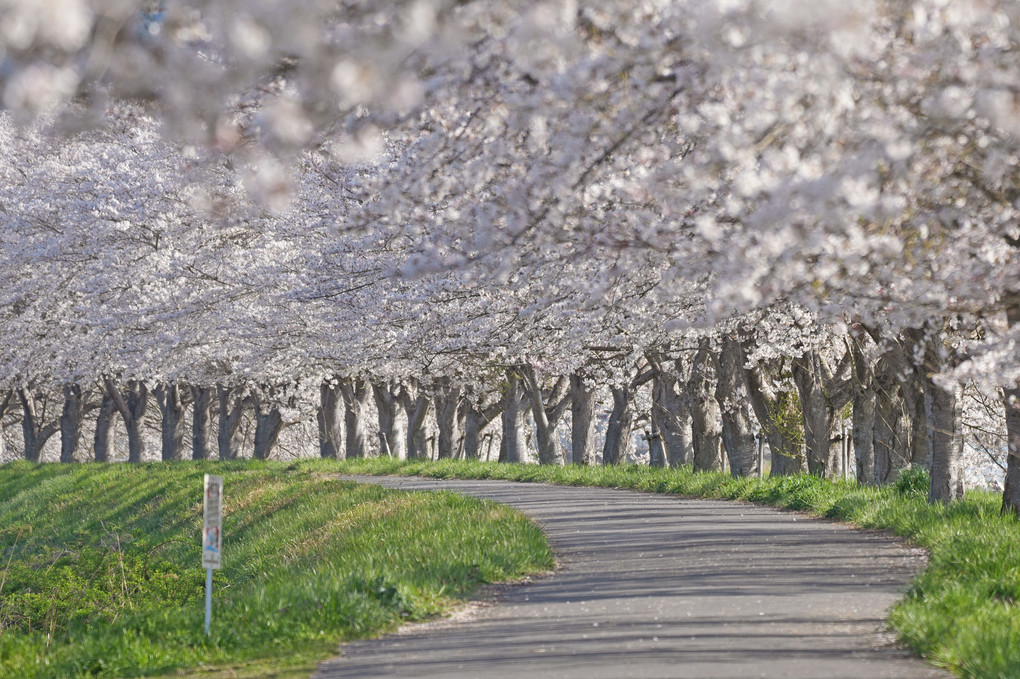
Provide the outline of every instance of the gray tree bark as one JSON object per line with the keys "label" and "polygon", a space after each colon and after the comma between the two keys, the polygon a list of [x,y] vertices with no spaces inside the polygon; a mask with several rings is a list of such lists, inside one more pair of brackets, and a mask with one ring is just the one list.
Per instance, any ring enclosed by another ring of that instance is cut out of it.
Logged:
{"label": "gray tree bark", "polygon": [[557,432],[558,424],[570,404],[568,388],[569,383],[567,377],[559,377],[551,388],[544,390],[533,366],[525,364],[522,368],[522,379],[531,401],[532,413],[536,428],[539,462],[541,464],[564,465],[564,456]]}
{"label": "gray tree bark", "polygon": [[[1003,389],[1008,447],[1008,451],[1003,499],[1001,510],[1003,514],[1020,515],[1020,383]],[[1016,328],[1020,323],[1020,295],[1014,295],[1007,298],[1007,322],[1011,328]]]}
{"label": "gray tree bark", "polygon": [[[251,398],[254,407],[256,424],[254,439],[253,458],[260,460],[266,460],[270,459],[283,429],[296,422],[284,420],[279,403],[275,401],[277,393],[274,387],[264,387],[252,391]],[[293,407],[293,398],[287,404]]]}
{"label": "gray tree bark", "polygon": [[392,383],[385,383],[377,382],[372,384],[372,389],[378,415],[379,426],[380,454],[396,459],[406,459],[408,455],[408,415],[402,395],[405,387]]}
{"label": "gray tree bark", "polygon": [[278,408],[274,407],[263,410],[256,406],[255,411],[256,426],[255,431],[253,457],[259,460],[267,460],[271,458],[272,451],[278,441],[279,435],[283,428],[283,420]]}
{"label": "gray tree bark", "polygon": [[909,416],[909,446],[900,469],[908,464],[912,467],[917,467],[929,469],[931,464],[931,453],[930,430],[928,419],[927,396],[925,392],[926,386],[923,372],[916,369],[901,377],[901,388],[904,394]]}
{"label": "gray tree bark", "polygon": [[758,466],[757,446],[747,409],[748,399],[748,390],[744,378],[745,355],[741,345],[735,338],[725,338],[718,357],[719,367],[716,388],[716,399],[720,405],[722,425],[722,445],[729,461],[731,475],[735,477],[758,477],[762,473]]}
{"label": "gray tree bark", "polygon": [[87,401],[80,386],[76,384],[63,385],[64,404],[60,420],[61,446],[60,462],[65,463],[75,462],[75,458],[80,442],[82,428],[87,407]]}
{"label": "gray tree bark", "polygon": [[849,380],[840,378],[844,368],[849,368],[849,355],[845,356],[839,368],[834,374],[818,351],[810,351],[793,361],[793,374],[800,398],[804,422],[805,445],[809,474],[837,479],[843,472],[841,444],[835,430],[842,409],[850,399]]}
{"label": "gray tree bark", "polygon": [[606,430],[606,437],[603,448],[603,465],[616,465],[625,463],[634,451],[633,441],[632,437],[635,419],[634,400],[634,391],[629,385],[611,387],[613,402],[613,408],[610,414]]}
{"label": "gray tree bark", "polygon": [[219,406],[217,443],[218,443],[219,460],[231,460],[240,458],[243,441],[243,436],[240,425],[248,400],[240,387],[226,387],[217,385],[217,397]]}
{"label": "gray tree bark", "polygon": [[804,424],[805,444],[809,473],[818,476],[835,476],[839,470],[833,434],[835,413],[825,397],[825,389],[817,352],[812,351],[794,360],[793,367],[794,378],[800,397]]}
{"label": "gray tree bark", "polygon": [[916,364],[916,357],[924,352],[925,332],[917,328],[904,330],[897,338],[881,338],[875,330],[867,330],[870,337],[884,349],[874,365],[871,374],[875,401],[874,430],[872,441],[874,452],[874,483],[883,484],[894,482],[901,470],[909,466],[929,468],[930,448],[925,400],[925,368]]}
{"label": "gray tree bark", "polygon": [[523,385],[516,369],[507,369],[507,386],[502,414],[503,434],[500,452],[499,461],[505,463],[522,463],[528,461],[527,444],[525,429],[526,400],[527,396]]}
{"label": "gray tree bark", "polygon": [[896,375],[899,383],[904,412],[900,427],[906,431],[899,435],[906,444],[891,458],[892,464],[890,476],[893,480],[898,476],[899,471],[908,466],[930,469],[931,444],[929,438],[926,387],[926,366],[917,363],[917,356],[924,356],[927,351],[926,334],[924,328],[914,328],[903,331],[891,350],[898,368]]}
{"label": "gray tree bark", "polygon": [[873,378],[875,397],[875,420],[873,437],[874,455],[874,482],[880,485],[891,483],[895,480],[899,472],[909,461],[907,454],[909,446],[909,422],[907,405],[902,395],[901,374],[909,369],[903,361],[903,356],[896,347],[885,352],[875,364]]}
{"label": "gray tree bark", "polygon": [[471,460],[479,460],[482,456],[482,445],[484,437],[490,435],[484,434],[486,427],[502,412],[503,404],[502,399],[490,405],[468,403],[465,413],[465,443],[464,448],[465,458]]}
{"label": "gray tree bark", "polygon": [[[959,402],[959,387],[943,388],[932,378],[953,361],[952,350],[941,346],[937,339],[929,339],[925,348],[925,375],[924,389],[931,456],[929,502],[947,504],[954,500],[962,498],[964,493],[963,477],[962,407]],[[943,353],[950,354],[944,358]]]}
{"label": "gray tree bark", "polygon": [[798,410],[795,424],[791,423],[788,414],[794,407],[794,396],[791,392],[779,390],[772,385],[768,374],[770,370],[777,371],[775,366],[769,367],[759,364],[745,369],[745,377],[748,390],[748,396],[757,420],[764,433],[770,449],[770,476],[783,476],[799,474],[807,471],[806,458],[801,440],[802,436],[802,421]]}
{"label": "gray tree bark", "polygon": [[672,467],[690,464],[693,460],[692,419],[689,396],[681,389],[679,370],[675,373],[667,371],[658,358],[653,363],[651,425],[653,437],[657,436],[662,448],[665,463]]}
{"label": "gray tree bark", "polygon": [[343,445],[343,429],[344,419],[341,411],[343,404],[343,399],[338,384],[324,381],[320,384],[320,402],[317,415],[319,438],[320,458],[345,459],[346,451]]}
{"label": "gray tree bark", "polygon": [[651,367],[645,370],[638,366],[632,379],[624,385],[611,387],[614,405],[609,417],[603,451],[603,464],[609,465],[626,463],[633,452],[633,433],[636,417],[634,402],[638,388],[651,380],[656,372]]}
{"label": "gray tree bark", "polygon": [[184,459],[185,410],[187,406],[187,393],[178,384],[159,384],[154,391],[161,414],[161,459],[166,462]]}
{"label": "gray tree bark", "polygon": [[191,389],[193,409],[192,416],[192,460],[202,460],[211,458],[211,414],[214,395],[214,390],[208,387],[192,386]]}
{"label": "gray tree bark", "polygon": [[853,363],[853,393],[852,434],[856,465],[856,477],[859,483],[871,485],[876,484],[875,467],[876,460],[875,451],[876,403],[876,396],[872,361],[865,349],[870,348],[868,336],[859,333],[850,338]]}
{"label": "gray tree bark", "polygon": [[1,460],[5,452],[4,431],[4,427],[3,420],[13,400],[14,394],[14,390],[7,390],[4,392],[0,392],[0,458]]}
{"label": "gray tree bark", "polygon": [[111,380],[106,379],[106,388],[123,420],[128,437],[129,457],[129,463],[141,463],[145,453],[145,443],[143,431],[149,395],[148,387],[143,382],[135,380],[129,380],[123,393]]}
{"label": "gray tree bark", "polygon": [[571,376],[571,385],[570,389],[572,421],[571,452],[571,460],[573,464],[584,466],[592,466],[596,463],[595,422],[596,391],[588,387],[580,373],[576,373]]}
{"label": "gray tree bark", "polygon": [[405,410],[408,414],[408,459],[426,459],[430,458],[429,444],[430,436],[429,425],[429,415],[432,409],[432,400],[428,392],[416,383],[412,382],[410,389],[405,389],[402,395]]}
{"label": "gray tree bark", "polygon": [[686,391],[691,396],[692,413],[693,457],[694,469],[701,471],[719,471],[723,470],[722,448],[722,431],[721,410],[715,396],[716,386],[716,375],[707,341],[702,341],[692,363],[690,377]]}
{"label": "gray tree bark", "polygon": [[1020,388],[1016,387],[1004,389],[1004,403],[1008,444],[1008,453],[1002,507],[1002,513],[1020,516]]}
{"label": "gray tree bark", "polygon": [[94,457],[95,462],[110,462],[111,431],[113,420],[117,415],[117,410],[112,397],[104,390],[96,423],[93,445]]}
{"label": "gray tree bark", "polygon": [[372,447],[368,430],[370,389],[367,382],[358,378],[348,380],[340,380],[339,385],[343,398],[345,409],[346,459],[357,459],[376,456],[376,452]]}
{"label": "gray tree bark", "polygon": [[464,434],[465,414],[463,406],[462,390],[460,386],[453,385],[448,378],[442,378],[437,382],[433,391],[433,396],[438,428],[438,459],[458,459],[461,455]]}
{"label": "gray tree bark", "polygon": [[22,405],[22,427],[24,439],[24,458],[30,462],[40,463],[43,449],[47,442],[59,429],[60,424],[59,419],[50,417],[48,412],[49,400],[45,394],[32,392],[24,387],[17,391]]}
{"label": "gray tree bark", "polygon": [[646,429],[644,438],[647,442],[649,450],[649,466],[655,468],[665,468],[667,465],[667,455],[663,438],[656,421],[649,418],[649,429]]}

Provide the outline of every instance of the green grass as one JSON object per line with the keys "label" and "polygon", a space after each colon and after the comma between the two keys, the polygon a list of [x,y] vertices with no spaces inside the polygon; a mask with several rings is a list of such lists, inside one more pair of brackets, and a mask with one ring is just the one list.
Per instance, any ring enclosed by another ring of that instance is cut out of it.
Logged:
{"label": "green grass", "polygon": [[[500,507],[447,494],[404,494],[339,481],[336,473],[406,474],[446,478],[490,478],[636,489],[689,496],[744,500],[805,511],[868,528],[889,530],[930,551],[930,564],[890,616],[890,625],[909,647],[963,677],[1020,677],[1020,521],[999,515],[999,496],[977,492],[948,507],[928,505],[924,475],[907,475],[897,486],[879,489],[806,477],[734,479],[722,474],[628,466],[587,468],[448,462],[403,462],[379,459],[342,462],[311,460],[290,464],[246,462],[128,465],[6,465],[0,471],[0,677],[134,676],[185,673],[207,677],[294,677],[310,675],[315,662],[334,653],[338,641],[379,634],[406,620],[424,619],[443,612],[478,585],[548,568],[553,559],[543,538],[529,521]],[[199,566],[202,473],[222,473],[225,479],[224,569],[216,573],[213,636],[202,635],[204,571]]]}
{"label": "green grass", "polygon": [[[409,620],[421,620],[444,612],[483,583],[505,580],[550,568],[554,559],[540,531],[524,517],[502,506],[449,494],[403,493],[341,481],[319,465],[241,462],[138,465],[32,465],[17,462],[0,468],[0,677],[146,676],[181,672],[209,677],[308,677],[317,661],[335,653],[339,641],[376,635]],[[224,568],[215,573],[212,636],[203,635],[205,573],[200,564],[201,489],[203,472],[224,475]]]}
{"label": "green grass", "polygon": [[862,527],[890,531],[930,551],[929,565],[916,579],[906,596],[891,612],[890,625],[904,643],[932,662],[966,678],[999,679],[1020,677],[1020,520],[999,515],[1000,496],[986,492],[971,492],[962,500],[947,507],[927,504],[927,477],[922,473],[908,473],[894,486],[882,488],[863,487],[853,482],[831,482],[808,476],[759,479],[735,479],[720,473],[696,473],[688,469],[653,469],[632,465],[590,468],[492,464],[468,462],[427,462],[378,459],[331,463],[319,461],[303,463],[306,468],[340,470],[346,473],[419,475],[440,478],[485,478],[625,488],[695,497],[741,500],[804,511]]}

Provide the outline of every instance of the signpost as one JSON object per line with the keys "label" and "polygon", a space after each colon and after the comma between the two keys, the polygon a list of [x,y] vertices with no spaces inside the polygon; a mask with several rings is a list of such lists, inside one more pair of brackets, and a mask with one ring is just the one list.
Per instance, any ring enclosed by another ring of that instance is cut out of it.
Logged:
{"label": "signpost", "polygon": [[207,569],[206,588],[205,631],[208,636],[210,632],[212,601],[212,570],[221,568],[222,506],[222,494],[223,478],[219,476],[206,474],[204,478],[204,519],[202,543],[202,564]]}

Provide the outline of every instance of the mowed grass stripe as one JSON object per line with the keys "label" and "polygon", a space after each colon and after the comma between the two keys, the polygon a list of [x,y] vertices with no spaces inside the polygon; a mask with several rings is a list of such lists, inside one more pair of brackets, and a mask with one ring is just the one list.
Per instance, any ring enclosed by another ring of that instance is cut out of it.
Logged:
{"label": "mowed grass stripe", "polygon": [[[335,652],[338,641],[376,635],[407,621],[424,619],[444,612],[483,583],[500,581],[551,568],[554,560],[542,533],[528,519],[508,508],[447,493],[403,493],[353,484],[301,465],[242,461],[137,465],[32,465],[17,463],[0,468],[0,631],[0,677],[144,676],[201,670],[204,676],[307,676],[316,662]],[[207,639],[202,632],[204,572],[200,566],[201,487],[204,472],[224,475],[224,569],[215,573],[213,635]]]}

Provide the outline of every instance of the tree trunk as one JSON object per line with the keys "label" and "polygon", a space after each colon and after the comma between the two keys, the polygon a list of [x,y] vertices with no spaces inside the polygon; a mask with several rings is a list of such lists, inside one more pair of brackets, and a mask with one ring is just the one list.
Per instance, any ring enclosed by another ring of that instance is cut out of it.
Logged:
{"label": "tree trunk", "polygon": [[408,458],[408,414],[400,393],[405,388],[391,383],[372,383],[372,390],[378,414],[379,426],[380,453],[385,456],[400,460]]}
{"label": "tree trunk", "polygon": [[111,442],[110,434],[114,419],[118,413],[112,397],[104,391],[96,423],[93,446],[95,462],[107,462],[111,460],[110,451]]}
{"label": "tree trunk", "polygon": [[433,392],[438,432],[438,459],[455,459],[459,457],[463,440],[464,414],[462,407],[462,388],[452,385],[449,379],[444,378],[438,382]]}
{"label": "tree trunk", "polygon": [[125,422],[125,427],[127,432],[128,440],[129,457],[128,461],[131,463],[138,463],[142,462],[146,449],[141,421],[133,419]]}
{"label": "tree trunk", "polygon": [[907,420],[907,405],[903,397],[900,375],[907,367],[902,360],[902,355],[894,348],[884,353],[875,364],[873,375],[873,386],[875,398],[874,428],[872,437],[874,454],[874,483],[881,485],[892,483],[908,460],[906,454],[909,444],[909,424]]}
{"label": "tree trunk", "polygon": [[404,407],[408,414],[408,459],[429,459],[428,443],[430,435],[429,428],[429,414],[432,408],[432,400],[427,392],[419,386],[413,398],[410,391],[406,390],[403,395]]}
{"label": "tree trunk", "polygon": [[217,385],[217,395],[219,408],[217,441],[220,460],[231,460],[240,458],[243,441],[243,435],[240,427],[247,400],[240,387],[226,387]]}
{"label": "tree trunk", "polygon": [[279,435],[283,428],[283,420],[278,408],[274,407],[267,410],[256,409],[255,413],[256,423],[253,455],[254,459],[263,460],[270,459],[273,449],[278,441]]}
{"label": "tree trunk", "polygon": [[161,413],[161,460],[166,461],[175,461],[184,459],[185,410],[188,401],[180,386],[173,384],[160,384],[154,391]]}
{"label": "tree trunk", "polygon": [[901,470],[909,466],[930,469],[931,443],[929,439],[929,427],[927,419],[927,397],[925,393],[927,381],[926,366],[917,364],[916,356],[927,352],[928,346],[925,330],[921,328],[910,328],[901,333],[901,340],[898,345],[899,352],[893,354],[897,366],[896,375],[899,382],[903,411],[903,416],[899,424],[898,436],[903,443],[902,447],[898,447],[892,457],[889,475],[891,480],[895,480]]}
{"label": "tree trunk", "polygon": [[482,432],[487,423],[483,420],[482,411],[472,405],[469,405],[465,412],[464,441],[464,457],[468,460],[476,460],[480,459],[481,449],[481,442]]}
{"label": "tree trunk", "polygon": [[564,465],[564,457],[557,430],[559,422],[570,402],[567,388],[568,380],[563,377],[558,378],[551,390],[543,390],[533,365],[522,366],[523,382],[531,401],[533,419],[535,423],[539,462],[541,464]]}
{"label": "tree trunk", "polygon": [[864,350],[864,343],[868,341],[866,334],[850,338],[854,364],[853,375],[853,396],[852,433],[856,465],[856,477],[859,483],[871,485],[876,483],[875,468],[875,452],[876,402],[874,374],[869,357]]}
{"label": "tree trunk", "polygon": [[514,370],[507,369],[507,388],[502,415],[503,433],[499,461],[505,463],[522,463],[528,461],[527,444],[525,429],[525,403],[526,395],[520,379]]}
{"label": "tree trunk", "polygon": [[370,389],[366,381],[357,378],[352,380],[340,380],[339,385],[343,398],[345,410],[346,454],[347,459],[358,459],[376,456],[371,446],[368,429]]}
{"label": "tree trunk", "polygon": [[731,475],[735,477],[757,477],[762,474],[758,466],[757,445],[747,411],[748,391],[744,379],[744,368],[745,358],[742,346],[734,338],[726,338],[723,343],[719,356],[719,368],[716,389],[716,400],[720,403],[722,426],[722,444],[728,458]]}
{"label": "tree trunk", "polygon": [[106,379],[106,388],[122,418],[128,435],[129,457],[129,463],[142,463],[145,452],[145,444],[143,429],[149,395],[148,388],[143,381],[129,380],[126,386],[126,390],[123,394],[111,380]]}
{"label": "tree trunk", "polygon": [[807,468],[802,442],[802,418],[794,396],[791,392],[777,389],[770,384],[766,367],[761,365],[757,365],[745,369],[745,378],[748,389],[748,396],[753,410],[770,448],[770,476],[785,476],[803,473]]}
{"label": "tree trunk", "polygon": [[613,408],[609,417],[603,451],[603,465],[616,465],[626,463],[634,451],[633,446],[633,431],[635,416],[633,401],[634,395],[632,389],[628,386],[611,387],[613,399]]}
{"label": "tree trunk", "polygon": [[804,423],[805,444],[809,474],[817,476],[830,476],[839,463],[834,459],[833,430],[834,418],[826,402],[821,374],[817,366],[817,353],[811,352],[794,360],[794,379],[799,392]]}
{"label": "tree trunk", "polygon": [[28,393],[23,387],[19,392],[19,397],[21,401],[23,410],[21,423],[23,435],[23,458],[32,463],[39,463],[41,458],[42,446],[39,441],[39,437],[37,429],[37,418],[34,414],[34,396]]}
{"label": "tree trunk", "polygon": [[341,411],[343,400],[339,387],[334,383],[323,381],[320,385],[320,402],[317,415],[320,458],[343,459],[347,452],[343,446],[343,418]]}
{"label": "tree trunk", "polygon": [[191,386],[193,406],[192,429],[192,460],[202,460],[211,458],[211,413],[214,394],[214,390],[207,387]]}
{"label": "tree trunk", "polygon": [[80,443],[82,426],[86,409],[86,400],[79,384],[63,385],[64,402],[60,421],[61,447],[60,462],[65,463],[75,462],[75,457]]}
{"label": "tree trunk", "polygon": [[471,460],[478,460],[482,458],[482,444],[486,427],[502,412],[503,404],[501,400],[489,406],[471,403],[467,405],[465,416],[465,443],[464,448],[465,458]]}
{"label": "tree trunk", "polygon": [[[1020,516],[1020,386],[1004,389],[1004,403],[1008,441],[1008,455],[1002,506],[1002,513]],[[1017,312],[1018,318],[1011,318],[1010,322],[1015,325],[1020,319],[1020,308]]]}
{"label": "tree trunk", "polygon": [[665,468],[667,465],[667,458],[665,446],[662,435],[655,420],[650,419],[649,426],[643,438],[646,440],[649,450],[649,466],[655,468]]}
{"label": "tree trunk", "polygon": [[910,385],[903,391],[911,396],[906,402],[910,408],[909,433],[909,456],[904,456],[903,466],[919,467],[930,470],[931,455],[930,428],[928,422],[926,384],[923,375],[919,375],[916,370],[908,375]]}
{"label": "tree trunk", "polygon": [[[1003,389],[1008,448],[1007,464],[1001,513],[1007,514],[1020,515],[1020,383]],[[1020,323],[1020,296],[1011,296],[1007,301],[1007,323],[1011,329],[1016,329]]]}
{"label": "tree trunk", "polygon": [[13,400],[14,394],[14,390],[6,390],[6,392],[0,393],[1,398],[0,399],[0,461],[4,458],[5,453],[4,430],[3,420]]}
{"label": "tree trunk", "polygon": [[[254,408],[256,425],[254,439],[253,459],[266,460],[271,458],[281,432],[287,427],[296,423],[299,419],[285,417],[280,405],[276,400],[277,390],[272,387],[264,387],[252,391],[251,398]],[[288,402],[288,407],[292,407],[295,399],[291,398]]]}
{"label": "tree trunk", "polygon": [[935,339],[927,341],[925,367],[926,374],[924,389],[931,455],[929,502],[947,504],[954,500],[962,498],[964,493],[963,482],[962,408],[959,402],[959,387],[942,388],[933,379],[946,363],[939,355],[940,349]]}
{"label": "tree trunk", "polygon": [[35,463],[41,462],[42,452],[49,439],[58,431],[60,425],[59,418],[47,422],[47,412],[48,398],[44,395],[31,393],[27,388],[23,388],[18,391],[23,410],[22,425],[24,440],[24,458],[30,462]]}
{"label": "tree trunk", "polygon": [[703,341],[693,361],[687,392],[691,396],[692,414],[693,458],[694,469],[701,471],[721,471],[723,467],[721,447],[722,443],[722,428],[720,407],[715,396],[716,380],[707,341]]}
{"label": "tree trunk", "polygon": [[852,436],[856,468],[856,477],[859,483],[871,485],[876,484],[876,465],[875,442],[876,414],[876,396],[874,390],[868,385],[855,394],[853,402],[852,425]]}
{"label": "tree trunk", "polygon": [[689,397],[680,388],[680,380],[678,375],[666,372],[659,367],[655,372],[652,382],[652,404],[651,417],[652,435],[657,437],[662,446],[666,464],[672,467],[676,467],[693,462],[692,420]]}
{"label": "tree trunk", "polygon": [[836,377],[830,373],[821,355],[816,351],[810,351],[793,361],[793,376],[800,397],[804,423],[805,444],[809,473],[818,476],[833,478],[841,478],[843,471],[841,442],[835,434],[835,428],[840,416],[840,411],[849,399],[845,386],[838,383]]}
{"label": "tree trunk", "polygon": [[571,375],[571,411],[572,415],[571,460],[573,464],[584,466],[593,466],[596,460],[595,425],[596,390],[588,388],[579,372]]}
{"label": "tree trunk", "polygon": [[926,400],[928,404],[929,437],[931,444],[931,481],[929,501],[933,503],[938,502],[945,504],[964,496],[963,481],[962,409],[959,405],[957,389],[944,389],[932,383],[926,384]]}
{"label": "tree trunk", "polygon": [[770,449],[770,475],[787,476],[807,473],[807,459],[803,439],[803,419],[795,392],[789,391],[782,391],[777,394],[776,411],[789,415],[790,419],[783,421],[782,425],[766,430],[766,436]]}

